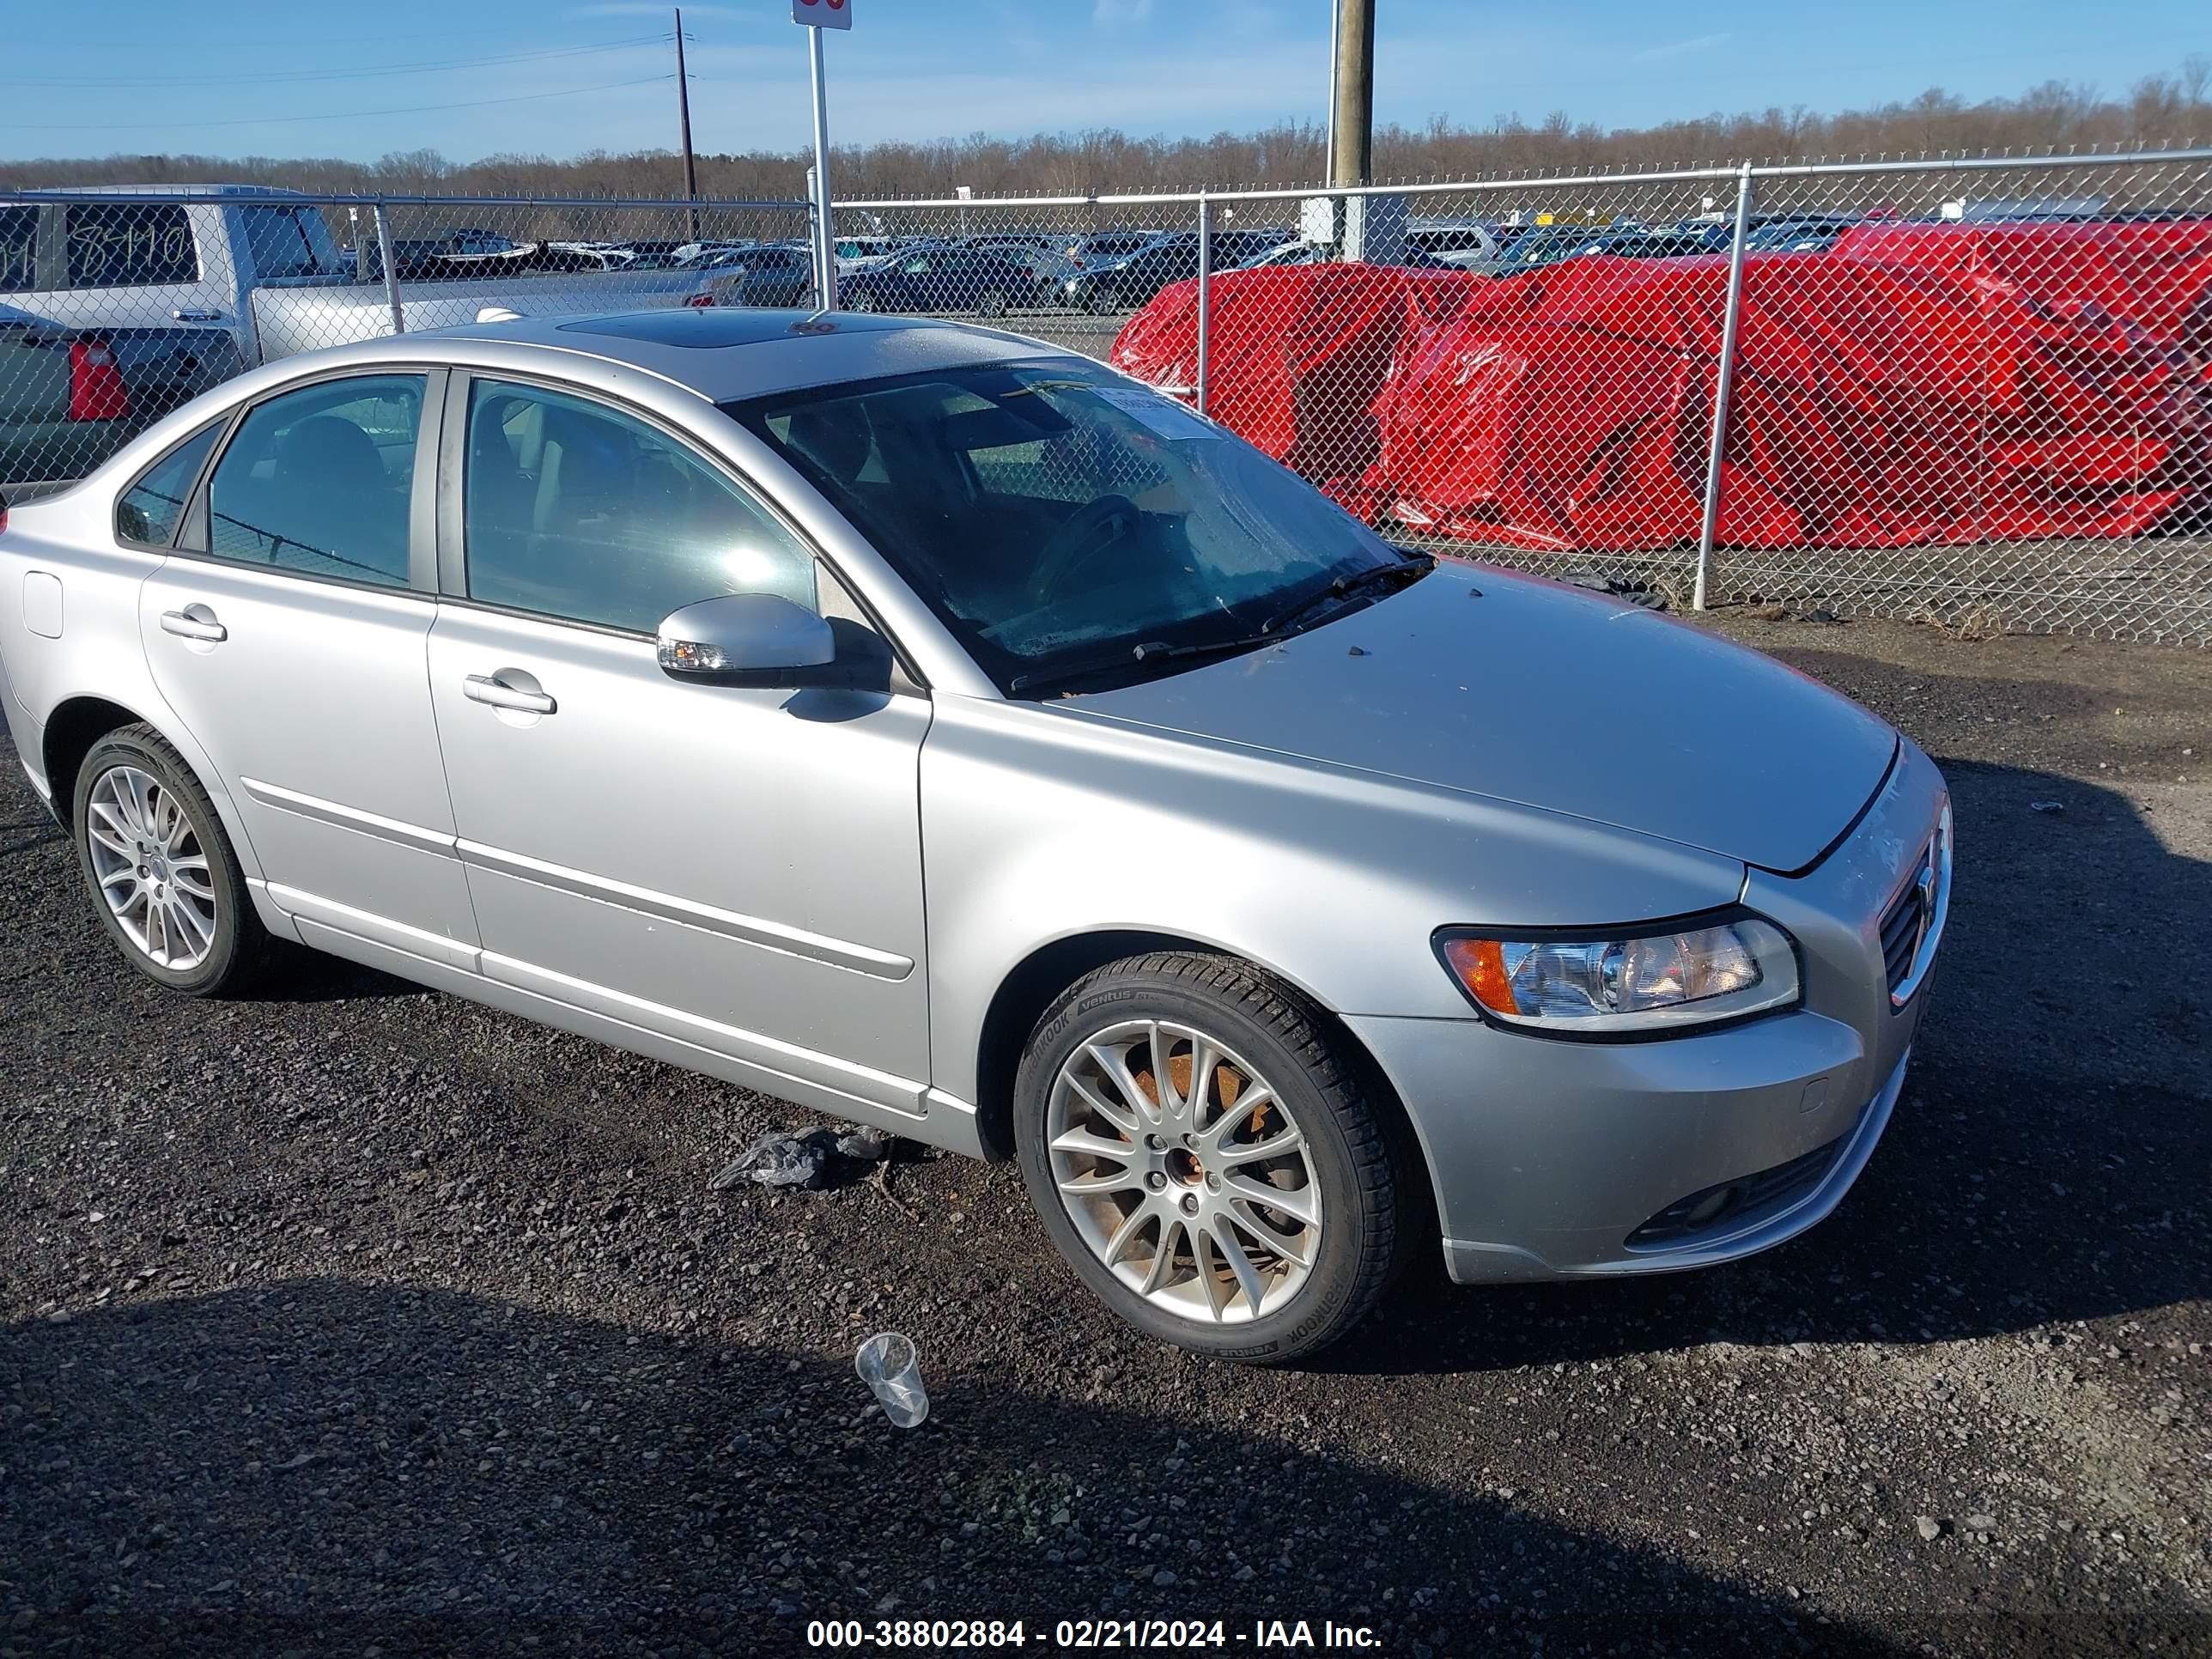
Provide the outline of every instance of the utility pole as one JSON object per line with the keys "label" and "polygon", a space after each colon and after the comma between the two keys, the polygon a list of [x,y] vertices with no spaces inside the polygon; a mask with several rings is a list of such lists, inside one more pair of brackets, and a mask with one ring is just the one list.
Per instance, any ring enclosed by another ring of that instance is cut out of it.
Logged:
{"label": "utility pole", "polygon": [[1330,0],[1330,31],[1328,48],[1328,85],[1324,151],[1322,165],[1322,182],[1325,185],[1333,184],[1336,142],[1339,86],[1338,67],[1341,30],[1342,0]]}
{"label": "utility pole", "polygon": [[1371,181],[1371,140],[1373,106],[1374,0],[1337,0],[1336,13],[1328,183],[1338,187],[1367,184]]}
{"label": "utility pole", "polygon": [[689,106],[683,20],[680,7],[675,9],[675,38],[679,120],[685,197],[694,204],[688,210],[689,236],[695,242],[699,235],[696,179]]}

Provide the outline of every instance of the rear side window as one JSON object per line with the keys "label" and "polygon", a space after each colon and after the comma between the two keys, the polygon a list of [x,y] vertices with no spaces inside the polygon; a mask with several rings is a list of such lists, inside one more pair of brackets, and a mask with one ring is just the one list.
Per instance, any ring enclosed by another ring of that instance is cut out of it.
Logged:
{"label": "rear side window", "polygon": [[322,576],[402,587],[409,583],[409,520],[416,443],[424,391],[423,376],[410,374],[358,377],[310,386],[270,399],[248,413],[210,477],[209,507],[211,551],[219,557]]}
{"label": "rear side window", "polygon": [[0,292],[25,292],[36,288],[36,252],[38,210],[32,205],[0,206]]}
{"label": "rear side window", "polygon": [[197,281],[200,274],[186,210],[179,204],[118,203],[71,204],[64,209],[68,285],[72,289],[147,286]]}
{"label": "rear side window", "polygon": [[273,278],[343,274],[346,267],[320,212],[310,208],[281,207],[247,207],[241,214],[255,270],[260,277]]}
{"label": "rear side window", "polygon": [[149,467],[118,501],[115,531],[119,539],[164,546],[171,543],[193,483],[223,426],[218,421],[186,439]]}

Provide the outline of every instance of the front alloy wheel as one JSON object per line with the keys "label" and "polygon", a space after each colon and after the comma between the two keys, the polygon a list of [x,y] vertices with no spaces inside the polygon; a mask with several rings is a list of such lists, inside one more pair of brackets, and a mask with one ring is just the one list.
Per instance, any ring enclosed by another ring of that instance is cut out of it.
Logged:
{"label": "front alloy wheel", "polygon": [[1088,1039],[1060,1068],[1047,1120],[1054,1180],[1078,1235],[1126,1287],[1165,1314],[1204,1322],[1247,1322],[1295,1298],[1317,1256],[1324,1219],[1321,1190],[1302,1132],[1274,1089],[1227,1045],[1193,1026],[1145,1019],[1113,1026]]}
{"label": "front alloy wheel", "polygon": [[1130,1324],[1175,1344],[1221,1357],[1279,1364],[1316,1353],[1347,1334],[1371,1310],[1423,1232],[1425,1183],[1407,1130],[1363,1054],[1295,988],[1233,957],[1173,951],[1115,962],[1076,982],[1046,1012],[1025,1046],[1016,1079],[1013,1128],[1026,1186],[1054,1243],[1091,1291]]}

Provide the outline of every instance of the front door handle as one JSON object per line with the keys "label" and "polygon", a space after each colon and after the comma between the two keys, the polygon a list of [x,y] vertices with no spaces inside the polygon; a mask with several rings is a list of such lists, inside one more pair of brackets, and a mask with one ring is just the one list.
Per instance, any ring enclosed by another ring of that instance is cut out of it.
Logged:
{"label": "front door handle", "polygon": [[[210,643],[221,643],[228,638],[227,629],[209,612],[203,616],[194,616],[186,611],[167,611],[161,614],[159,623],[164,632],[186,639]],[[195,607],[204,611],[206,607]]]}
{"label": "front door handle", "polygon": [[171,314],[174,320],[187,322],[216,322],[222,320],[222,313],[217,309],[202,307],[198,308],[173,308]]}
{"label": "front door handle", "polygon": [[465,678],[463,689],[466,698],[499,708],[544,715],[555,714],[557,706],[555,698],[541,692],[521,690],[506,685],[491,677],[473,675]]}

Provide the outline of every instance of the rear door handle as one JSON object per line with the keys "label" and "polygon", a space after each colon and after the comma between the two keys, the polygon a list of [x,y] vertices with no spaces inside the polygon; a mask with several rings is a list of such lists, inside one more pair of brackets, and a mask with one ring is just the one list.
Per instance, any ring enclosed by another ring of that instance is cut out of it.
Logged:
{"label": "rear door handle", "polygon": [[167,611],[161,614],[159,623],[164,632],[186,639],[210,643],[220,643],[228,638],[228,629],[210,614],[204,617],[197,617],[184,611]]}
{"label": "rear door handle", "polygon": [[466,698],[499,708],[539,714],[554,714],[557,706],[555,698],[541,692],[520,690],[506,685],[491,677],[471,675],[465,678],[463,689]]}
{"label": "rear door handle", "polygon": [[174,308],[171,313],[173,319],[185,322],[216,322],[222,319],[222,314],[219,310],[210,308]]}

